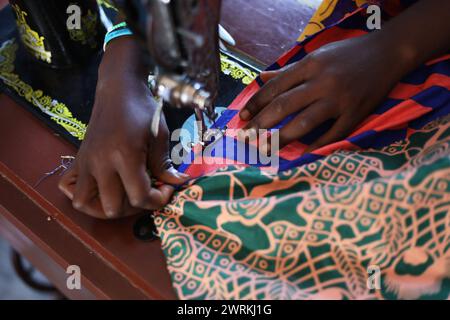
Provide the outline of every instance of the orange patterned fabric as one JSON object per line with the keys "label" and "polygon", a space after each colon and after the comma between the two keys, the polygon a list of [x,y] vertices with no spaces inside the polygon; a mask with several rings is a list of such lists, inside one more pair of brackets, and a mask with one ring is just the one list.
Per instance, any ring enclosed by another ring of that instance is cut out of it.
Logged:
{"label": "orange patterned fabric", "polygon": [[[450,123],[448,119],[450,104],[448,56],[423,67],[396,87],[389,97],[391,101],[359,127],[355,135],[363,138],[375,127],[375,144],[363,145],[362,140],[349,140],[346,144],[324,147],[319,157],[276,173],[269,173],[257,167],[233,166],[227,168],[190,166],[191,171],[203,176],[176,193],[173,201],[160,212],[156,220],[174,287],[180,299],[450,299]],[[278,63],[283,66],[308,46],[311,51],[322,43],[347,35],[348,29],[331,28],[303,43],[281,58]],[[252,83],[229,109],[237,108],[257,89],[258,83]],[[289,166],[299,151],[294,145],[288,152],[294,157],[286,159]],[[341,150],[351,143],[361,143],[359,150]],[[343,9],[337,1],[328,0],[326,4]]]}
{"label": "orange patterned fabric", "polygon": [[278,174],[268,174],[256,168],[228,167],[201,178],[177,193],[171,204],[166,207],[156,219],[174,288],[181,299],[449,299],[450,294],[450,124],[446,119],[429,124],[406,139],[384,148],[361,151],[340,151],[313,163]]}

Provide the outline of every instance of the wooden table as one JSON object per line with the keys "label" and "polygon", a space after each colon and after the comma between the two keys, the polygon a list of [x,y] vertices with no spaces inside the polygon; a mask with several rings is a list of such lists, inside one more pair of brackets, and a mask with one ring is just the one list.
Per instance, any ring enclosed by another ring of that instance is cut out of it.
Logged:
{"label": "wooden table", "polygon": [[[32,187],[43,175],[58,166],[60,155],[76,155],[76,149],[51,131],[23,108],[4,95],[0,93],[0,235],[6,238],[17,251],[24,256],[54,284],[66,297],[74,299],[170,299],[175,297],[159,241],[142,242],[135,239],[131,230],[136,218],[129,218],[116,221],[99,221],[86,216],[73,209],[70,203],[57,189],[58,176],[50,177],[37,187]],[[267,65],[291,47],[315,9],[299,0],[223,0],[223,10],[222,23],[236,39],[238,48]],[[82,276],[82,290],[68,290],[66,286],[66,268],[70,265],[80,265]],[[5,4],[6,0],[0,0],[0,8]]]}

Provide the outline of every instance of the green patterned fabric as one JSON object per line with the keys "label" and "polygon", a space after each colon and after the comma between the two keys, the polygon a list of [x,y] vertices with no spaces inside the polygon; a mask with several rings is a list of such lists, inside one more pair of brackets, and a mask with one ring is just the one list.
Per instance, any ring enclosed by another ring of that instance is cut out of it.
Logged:
{"label": "green patterned fabric", "polygon": [[341,151],[308,165],[274,175],[252,168],[229,167],[197,180],[176,194],[174,199],[159,215],[156,220],[174,287],[180,299],[424,299],[429,298],[448,299],[450,294],[450,144],[450,125],[448,119],[430,124],[401,141],[379,150]]}

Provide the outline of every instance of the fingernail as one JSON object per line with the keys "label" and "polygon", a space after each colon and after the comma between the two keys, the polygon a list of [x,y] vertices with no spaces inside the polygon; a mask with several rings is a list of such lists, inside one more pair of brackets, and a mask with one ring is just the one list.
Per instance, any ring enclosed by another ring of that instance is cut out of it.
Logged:
{"label": "fingernail", "polygon": [[268,72],[264,71],[260,73],[260,77],[263,82],[266,82],[268,77],[269,77],[269,76]]}
{"label": "fingernail", "polygon": [[116,211],[115,211],[112,209],[106,209],[105,211],[105,215],[109,218],[115,218],[116,216]]}
{"label": "fingernail", "polygon": [[155,181],[153,184],[154,187],[160,187],[160,186],[164,185],[164,183],[160,181]]}
{"label": "fingernail", "polygon": [[241,119],[245,121],[249,120],[249,119],[251,115],[249,111],[245,109],[243,109],[242,111],[241,109],[240,115]]}
{"label": "fingernail", "polygon": [[185,179],[189,179],[192,177],[187,174],[180,172],[178,172],[178,174],[181,178]]}

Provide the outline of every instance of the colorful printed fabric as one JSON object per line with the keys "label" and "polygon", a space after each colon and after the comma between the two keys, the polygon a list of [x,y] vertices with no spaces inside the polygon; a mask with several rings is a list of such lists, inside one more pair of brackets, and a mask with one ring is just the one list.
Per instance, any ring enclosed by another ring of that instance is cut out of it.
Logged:
{"label": "colorful printed fabric", "polygon": [[429,124],[406,139],[381,149],[361,151],[341,151],[310,164],[272,175],[256,168],[229,167],[199,179],[177,194],[156,220],[168,266],[178,298],[185,299],[415,299],[421,298],[450,299],[450,122],[444,121]]}
{"label": "colorful printed fabric", "polygon": [[[262,166],[242,164],[230,167],[203,164],[184,166],[189,173],[201,177],[176,193],[172,202],[161,211],[156,220],[174,287],[180,299],[450,299],[450,123],[446,116],[450,114],[450,65],[448,56],[423,66],[402,80],[381,106],[348,138],[310,154],[302,155],[306,144],[327,128],[322,128],[279,152],[282,162],[278,173],[268,173]],[[329,42],[365,34],[365,15],[361,9],[336,25],[322,30],[300,43],[269,69],[276,69],[303,58],[306,54]],[[262,83],[258,78],[236,100],[218,122],[218,127],[239,128],[243,125],[236,114]],[[234,137],[227,135],[227,143],[234,143]]]}
{"label": "colorful printed fabric", "polygon": [[[282,149],[279,153],[279,171],[285,170],[315,161],[328,155],[337,150],[344,149],[351,150],[385,146],[396,141],[407,138],[413,132],[429,122],[450,113],[450,54],[424,65],[402,79],[383,102],[375,110],[350,136],[343,140],[321,148],[311,153],[304,154],[305,148],[334,124],[330,120],[301,139]],[[263,83],[259,77],[247,87],[226,110],[216,123],[217,128],[228,127],[225,136],[221,141],[215,144],[224,150],[214,154],[204,161],[200,161],[197,155],[193,153],[181,168],[194,177],[202,176],[221,167],[227,158],[232,163],[247,166],[248,163],[239,162],[235,153],[227,154],[226,150],[232,150],[240,148],[241,143],[235,138],[236,129],[242,128],[245,124],[238,116],[238,112]],[[299,43],[268,69],[275,70],[304,58],[309,53],[326,44],[336,41],[363,35],[369,32],[366,28],[367,15],[365,9],[361,8],[337,24],[323,30]],[[278,129],[290,120],[291,116],[273,129]],[[257,162],[253,166],[264,167],[263,163]]]}

